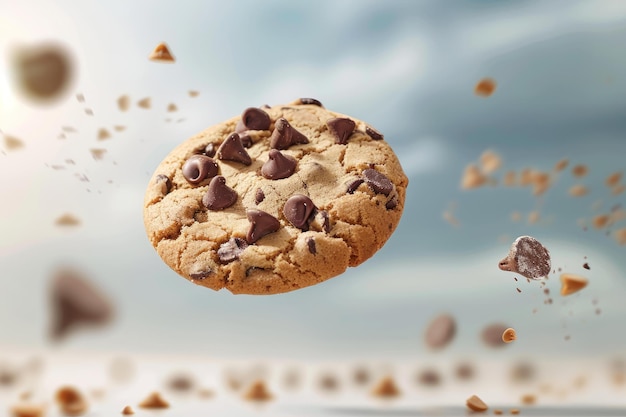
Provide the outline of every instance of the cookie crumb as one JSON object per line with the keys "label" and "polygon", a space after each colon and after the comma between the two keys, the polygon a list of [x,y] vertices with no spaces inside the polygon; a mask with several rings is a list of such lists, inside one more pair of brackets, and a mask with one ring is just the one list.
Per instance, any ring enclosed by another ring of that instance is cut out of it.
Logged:
{"label": "cookie crumb", "polygon": [[157,45],[149,55],[149,60],[157,62],[166,63],[174,63],[175,59],[171,53],[166,43],[162,42]]}
{"label": "cookie crumb", "polygon": [[137,106],[144,109],[150,109],[151,107],[151,98],[147,97],[142,99],[137,102]]}
{"label": "cookie crumb", "polygon": [[117,104],[120,111],[125,112],[130,108],[130,97],[127,95],[121,95],[117,100]]}
{"label": "cookie crumb", "polygon": [[589,171],[588,167],[582,164],[577,164],[579,165],[575,165],[572,169],[572,175],[579,178],[587,175]]}
{"label": "cookie crumb", "polygon": [[98,130],[97,139],[100,141],[108,139],[112,136],[106,128],[101,128]]}
{"label": "cookie crumb", "polygon": [[262,380],[258,380],[253,382],[248,389],[244,395],[245,400],[258,402],[271,400],[273,397],[271,393],[268,390],[265,384]]}
{"label": "cookie crumb", "polygon": [[124,415],[131,415],[135,413],[133,409],[130,405],[128,405],[124,407],[121,413]]}
{"label": "cookie crumb", "polygon": [[584,270],[585,269],[590,270],[590,267],[588,263],[586,261],[583,265]]}
{"label": "cookie crumb", "polygon": [[578,184],[570,187],[569,191],[569,195],[573,197],[580,197],[584,196],[588,194],[588,189],[587,187],[583,185]]}
{"label": "cookie crumb", "polygon": [[11,409],[11,413],[12,417],[44,417],[46,409],[43,405],[39,405],[24,403],[14,405]]}
{"label": "cookie crumb", "polygon": [[492,150],[487,150],[483,152],[480,158],[480,162],[482,170],[485,174],[490,174],[498,170],[502,165],[502,160],[500,156]]}
{"label": "cookie crumb", "polygon": [[73,215],[69,213],[66,213],[59,217],[55,220],[55,224],[59,226],[77,226],[81,223],[79,219]]}
{"label": "cookie crumb", "polygon": [[465,169],[463,175],[461,182],[461,188],[466,190],[478,188],[484,185],[488,182],[488,179],[480,170],[475,164],[468,164]]}
{"label": "cookie crumb", "polygon": [[561,290],[560,294],[563,296],[567,296],[577,292],[581,290],[587,286],[588,280],[584,277],[578,275],[567,273],[565,273],[560,275],[561,285]]}
{"label": "cookie crumb", "polygon": [[24,147],[24,142],[16,137],[7,135],[4,135],[4,140],[7,150],[16,150],[21,148]]}
{"label": "cookie crumb", "polygon": [[516,340],[517,339],[516,332],[513,328],[507,328],[502,334],[502,339],[504,343],[510,343]]}
{"label": "cookie crumb", "polygon": [[432,387],[441,385],[441,377],[439,373],[434,369],[424,369],[418,376],[418,382],[425,386],[430,386]]}
{"label": "cookie crumb", "polygon": [[170,103],[167,108],[167,111],[170,112],[174,112],[178,110],[177,106],[173,103]]}
{"label": "cookie crumb", "polygon": [[397,397],[401,394],[394,380],[389,376],[387,376],[380,380],[378,384],[375,386],[371,392],[372,396],[383,398],[392,398]]}
{"label": "cookie crumb", "polygon": [[197,97],[199,94],[199,92],[194,90],[190,90],[189,92],[188,90],[188,95],[191,97]]}
{"label": "cookie crumb", "polygon": [[107,151],[106,149],[100,148],[93,148],[89,150],[94,160],[99,160],[103,159],[104,155]]}
{"label": "cookie crumb", "polygon": [[75,387],[65,386],[56,391],[55,399],[60,408],[62,413],[68,416],[78,416],[84,414],[88,409],[88,405],[83,395]]}
{"label": "cookie crumb", "polygon": [[491,78],[483,78],[475,85],[474,90],[475,95],[482,97],[488,97],[492,95],[495,91],[497,85],[495,80]]}
{"label": "cookie crumb", "polygon": [[502,334],[510,327],[506,325],[501,323],[495,323],[485,327],[482,332],[481,335],[482,340],[487,346],[496,348],[505,345],[502,339]]}
{"label": "cookie crumb", "polygon": [[494,415],[502,415],[503,413],[503,411],[499,409],[494,409]]}
{"label": "cookie crumb", "polygon": [[533,405],[536,403],[537,399],[535,395],[531,394],[525,394],[520,398],[520,402],[525,405]]}
{"label": "cookie crumb", "polygon": [[203,388],[198,390],[198,396],[203,399],[207,399],[211,398],[215,396],[215,392],[212,390],[207,388]]}
{"label": "cookie crumb", "polygon": [[509,410],[510,414],[515,415],[516,415],[520,414],[520,410],[518,409],[511,409]]}
{"label": "cookie crumb", "polygon": [[145,398],[139,405],[140,408],[149,409],[160,409],[169,408],[169,403],[163,399],[160,393],[156,392],[153,392]]}
{"label": "cookie crumb", "polygon": [[473,395],[466,400],[466,404],[469,409],[473,411],[479,412],[483,412],[487,410],[488,406],[477,396]]}

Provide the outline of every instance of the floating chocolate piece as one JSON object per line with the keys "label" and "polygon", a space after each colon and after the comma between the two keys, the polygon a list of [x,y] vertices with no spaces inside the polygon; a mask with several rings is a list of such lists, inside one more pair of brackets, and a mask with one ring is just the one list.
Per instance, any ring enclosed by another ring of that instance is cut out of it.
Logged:
{"label": "floating chocolate piece", "polygon": [[499,262],[499,268],[504,271],[514,272],[522,275],[527,278],[534,279],[539,279],[548,276],[551,270],[551,260],[549,251],[537,240],[529,236],[521,236],[514,241],[506,258]]}
{"label": "floating chocolate piece", "polygon": [[237,133],[233,133],[221,144],[216,153],[218,159],[239,162],[245,165],[251,165],[252,161],[249,155],[243,146],[239,136]]}
{"label": "floating chocolate piece", "polygon": [[231,206],[237,201],[237,193],[231,188],[226,185],[226,179],[222,176],[215,176],[210,183],[207,191],[202,199],[202,203],[210,210],[220,210]]}
{"label": "floating chocolate piece", "polygon": [[384,139],[384,135],[379,132],[375,129],[369,126],[366,126],[365,130],[366,134],[370,136],[373,140],[382,140]]}
{"label": "floating chocolate piece", "polygon": [[275,149],[271,149],[269,152],[268,159],[261,168],[261,173],[263,177],[274,180],[283,179],[292,175],[295,171],[297,163],[296,159],[288,155],[283,154],[279,151]]}
{"label": "floating chocolate piece", "polygon": [[255,196],[255,203],[258,204],[262,202],[265,198],[265,195],[262,189],[258,188],[256,191]]}
{"label": "floating chocolate piece", "polygon": [[217,148],[216,150],[216,146],[214,143],[210,143],[208,144],[207,144],[204,151],[205,155],[212,158],[213,156],[214,158]]}
{"label": "floating chocolate piece", "polygon": [[279,118],[275,124],[275,128],[270,138],[270,147],[276,149],[282,150],[296,144],[304,144],[309,143],[307,137],[291,126],[287,120],[283,118]]}
{"label": "floating chocolate piece", "polygon": [[167,194],[171,190],[172,184],[170,178],[165,175],[161,174],[158,174],[155,179],[155,183],[161,187],[162,194]]}
{"label": "floating chocolate piece", "polygon": [[240,238],[233,237],[226,242],[220,245],[220,247],[217,252],[221,263],[228,263],[233,261],[239,258],[240,254],[246,249],[248,245],[246,241]]}
{"label": "floating chocolate piece", "polygon": [[356,179],[349,183],[347,187],[347,193],[352,194],[353,194],[364,181],[365,180],[358,178],[360,179]]}
{"label": "floating chocolate piece", "polygon": [[321,107],[323,107],[322,103],[318,100],[313,98],[300,98],[300,103],[304,105],[315,105]]}
{"label": "floating chocolate piece", "polygon": [[441,349],[449,345],[455,337],[457,327],[455,318],[449,314],[445,313],[438,316],[431,321],[427,327],[424,337],[424,340],[428,347],[432,349]]}
{"label": "floating chocolate piece", "polygon": [[348,118],[334,118],[327,121],[326,124],[329,129],[331,133],[335,138],[335,142],[339,144],[346,144],[349,138],[355,130],[356,123],[352,120]]}
{"label": "floating chocolate piece", "polygon": [[202,280],[207,278],[214,273],[212,270],[207,270],[205,271],[198,272],[196,273],[192,273],[190,274],[190,278],[196,280]]}
{"label": "floating chocolate piece", "polygon": [[246,212],[247,217],[251,224],[246,239],[249,244],[253,244],[265,235],[275,232],[280,229],[280,222],[273,216],[261,210],[249,209]]}
{"label": "floating chocolate piece", "polygon": [[383,174],[373,169],[369,169],[364,170],[363,174],[368,185],[374,192],[388,196],[393,189],[393,185],[391,181]]}
{"label": "floating chocolate piece", "polygon": [[240,121],[237,124],[235,131],[236,133],[240,133],[247,130],[268,130],[270,126],[271,122],[270,116],[264,111],[259,108],[251,107],[243,111]]}
{"label": "floating chocolate piece", "polygon": [[296,227],[302,230],[308,230],[308,222],[311,215],[316,208],[314,204],[310,198],[304,195],[296,194],[288,199],[283,208],[283,212],[288,221]]}
{"label": "floating chocolate piece", "polygon": [[307,237],[306,240],[307,245],[310,253],[315,255],[316,253],[316,246],[315,239],[312,237]]}
{"label": "floating chocolate piece", "polygon": [[203,155],[193,155],[183,164],[182,171],[183,175],[188,182],[193,185],[197,185],[210,178],[213,178],[218,172],[218,165],[214,160],[207,156]]}

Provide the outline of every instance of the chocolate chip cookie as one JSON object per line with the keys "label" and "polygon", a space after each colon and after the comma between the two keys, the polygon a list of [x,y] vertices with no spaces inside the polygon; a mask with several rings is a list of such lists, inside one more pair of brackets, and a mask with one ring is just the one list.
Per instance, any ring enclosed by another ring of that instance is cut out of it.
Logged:
{"label": "chocolate chip cookie", "polygon": [[148,237],[160,256],[174,271],[194,283],[216,290],[224,288],[235,294],[276,294],[311,286],[343,273],[347,267],[360,265],[382,247],[396,228],[402,214],[408,180],[396,156],[380,132],[364,122],[326,109],[317,99],[303,98],[286,105],[246,108],[241,115],[209,128],[180,144],[159,165],[149,183],[144,200],[144,221]]}

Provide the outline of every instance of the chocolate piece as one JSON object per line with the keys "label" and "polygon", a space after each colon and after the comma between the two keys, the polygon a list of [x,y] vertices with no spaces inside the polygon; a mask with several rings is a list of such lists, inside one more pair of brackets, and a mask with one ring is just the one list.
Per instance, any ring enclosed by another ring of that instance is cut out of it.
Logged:
{"label": "chocolate piece", "polygon": [[216,146],[214,143],[210,143],[206,145],[204,152],[206,156],[210,157],[214,157],[216,153]]}
{"label": "chocolate piece", "polygon": [[499,263],[499,269],[506,271],[518,273],[527,278],[534,279],[540,279],[548,276],[551,270],[551,260],[549,251],[537,240],[529,236],[521,236],[516,239],[512,245],[506,258],[502,259]]}
{"label": "chocolate piece", "polygon": [[171,190],[172,184],[170,178],[165,175],[161,174],[160,174],[156,176],[155,183],[161,187],[162,194],[167,194]]}
{"label": "chocolate piece", "polygon": [[221,144],[216,153],[218,159],[239,162],[245,165],[251,165],[252,162],[250,157],[244,147],[237,133],[233,133]]}
{"label": "chocolate piece", "polygon": [[374,192],[388,196],[393,189],[393,185],[391,181],[383,174],[373,169],[367,169],[362,172],[368,185]]}
{"label": "chocolate piece", "polygon": [[385,204],[386,209],[390,210],[395,208],[396,207],[398,202],[397,197],[398,196],[394,196]]}
{"label": "chocolate piece", "polygon": [[276,149],[282,150],[296,144],[305,144],[309,142],[305,135],[293,128],[285,118],[279,118],[275,124],[275,128],[270,138],[270,147]]}
{"label": "chocolate piece", "polygon": [[265,235],[275,232],[280,229],[280,222],[273,216],[261,210],[249,209],[246,212],[247,217],[251,224],[246,239],[249,244],[253,244]]}
{"label": "chocolate piece", "polygon": [[364,181],[365,180],[358,178],[360,179],[356,179],[349,183],[347,189],[347,193],[352,194],[353,194]]}
{"label": "chocolate piece", "polygon": [[321,107],[323,107],[322,103],[318,100],[313,98],[300,98],[300,103],[304,105],[315,105]]}
{"label": "chocolate piece", "polygon": [[449,314],[445,313],[438,316],[431,321],[427,327],[424,337],[424,340],[427,346],[432,349],[441,349],[449,345],[455,337],[457,327],[455,318]]}
{"label": "chocolate piece", "polygon": [[208,277],[214,273],[212,270],[206,270],[208,271],[203,271],[195,273],[190,274],[190,278],[194,279],[195,280],[202,280]]}
{"label": "chocolate piece", "polygon": [[288,199],[283,208],[283,212],[288,221],[296,227],[302,230],[308,230],[308,222],[311,215],[316,208],[311,199],[305,195],[297,194]]}
{"label": "chocolate piece", "polygon": [[248,245],[246,241],[240,238],[233,237],[226,242],[220,245],[220,247],[217,252],[221,263],[228,263],[233,261],[239,258],[240,254],[246,249]]}
{"label": "chocolate piece", "polygon": [[369,126],[366,126],[365,131],[366,134],[370,136],[373,140],[382,140],[384,139],[384,135],[379,132],[375,129]]}
{"label": "chocolate piece", "polygon": [[226,185],[226,179],[222,176],[215,176],[210,183],[207,192],[202,198],[202,202],[209,210],[220,210],[231,206],[237,201],[237,193],[231,188]]}
{"label": "chocolate piece", "polygon": [[330,133],[335,137],[335,142],[338,144],[346,144],[349,138],[355,130],[356,123],[352,120],[348,118],[334,118],[327,121],[326,124],[329,129]]}
{"label": "chocolate piece", "polygon": [[583,269],[584,268],[588,270],[590,270],[590,267],[588,263],[584,263],[583,265]]}
{"label": "chocolate piece", "polygon": [[207,156],[203,155],[193,155],[183,164],[182,171],[183,175],[188,182],[193,185],[197,185],[210,178],[213,178],[218,172],[218,165],[214,160]]}
{"label": "chocolate piece", "polygon": [[245,133],[240,134],[240,139],[244,148],[250,148],[253,144],[252,138],[248,134],[244,132]]}
{"label": "chocolate piece", "polygon": [[306,240],[307,245],[310,253],[315,255],[316,253],[316,246],[315,239],[312,237],[307,237]]}
{"label": "chocolate piece", "polygon": [[259,108],[251,107],[243,111],[240,121],[237,124],[235,131],[236,133],[240,133],[247,130],[268,130],[270,126],[271,122],[270,116],[264,111]]}
{"label": "chocolate piece", "polygon": [[255,196],[255,203],[258,204],[262,202],[265,198],[265,195],[262,189],[258,188],[256,191]]}
{"label": "chocolate piece", "polygon": [[268,179],[276,180],[286,178],[292,175],[295,171],[297,163],[295,158],[288,155],[283,154],[279,151],[275,149],[271,149],[269,152],[268,159],[261,168],[261,172],[262,176]]}

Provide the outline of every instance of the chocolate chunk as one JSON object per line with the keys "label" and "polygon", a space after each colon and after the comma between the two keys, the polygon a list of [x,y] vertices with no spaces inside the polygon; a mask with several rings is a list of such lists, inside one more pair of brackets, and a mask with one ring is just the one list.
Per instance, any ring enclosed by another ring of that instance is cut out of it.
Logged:
{"label": "chocolate chunk", "polygon": [[355,130],[356,123],[352,120],[348,118],[334,118],[327,121],[326,124],[329,129],[331,133],[335,138],[335,142],[339,144],[346,144],[349,138]]}
{"label": "chocolate chunk", "polygon": [[216,146],[214,143],[210,143],[206,145],[204,152],[206,156],[210,157],[214,157],[217,149],[216,150]]}
{"label": "chocolate chunk", "polygon": [[228,263],[233,261],[239,258],[240,254],[246,249],[248,245],[246,241],[240,238],[232,237],[230,240],[222,244],[217,252],[221,263]]}
{"label": "chocolate chunk", "polygon": [[296,227],[302,230],[308,230],[308,222],[311,215],[316,208],[311,199],[305,195],[297,194],[288,199],[283,208],[283,212],[288,221]]}
{"label": "chocolate chunk", "polygon": [[253,144],[252,138],[245,132],[240,135],[240,139],[244,148],[250,148]]}
{"label": "chocolate chunk", "polygon": [[250,157],[244,147],[237,133],[233,133],[221,144],[216,153],[218,159],[239,162],[245,165],[251,165],[252,162]]}
{"label": "chocolate chunk", "polygon": [[162,193],[163,195],[167,194],[171,190],[172,184],[170,178],[167,176],[162,174],[158,174],[155,179],[155,183],[161,187]]}
{"label": "chocolate chunk", "polygon": [[280,227],[280,222],[273,216],[261,210],[249,209],[246,212],[247,217],[251,224],[247,234],[247,241],[250,245],[254,243],[264,236],[277,231]]}
{"label": "chocolate chunk", "polygon": [[216,162],[208,156],[202,155],[193,155],[183,164],[182,171],[183,175],[188,182],[193,185],[197,185],[208,179],[213,178],[218,172],[218,166]]}
{"label": "chocolate chunk", "polygon": [[190,274],[190,278],[194,279],[195,280],[202,280],[208,277],[214,273],[213,271],[209,269],[209,270]]}
{"label": "chocolate chunk", "polygon": [[384,135],[379,132],[375,129],[369,126],[366,126],[365,131],[366,134],[370,136],[373,140],[382,140],[384,139]]}
{"label": "chocolate chunk", "polygon": [[271,122],[270,116],[264,111],[259,108],[252,107],[245,109],[242,114],[241,118],[236,127],[235,131],[238,133],[242,132],[246,130],[268,130],[270,126]]}
{"label": "chocolate chunk", "polygon": [[237,193],[231,188],[226,185],[226,179],[222,176],[215,176],[210,183],[207,192],[202,198],[202,202],[209,210],[220,210],[231,206],[237,201]]}
{"label": "chocolate chunk", "polygon": [[279,151],[275,149],[271,149],[269,152],[268,159],[261,168],[261,172],[262,176],[268,179],[276,180],[286,178],[292,175],[295,171],[297,163],[295,158],[288,155],[283,154]]}
{"label": "chocolate chunk", "polygon": [[283,118],[279,118],[275,124],[275,128],[270,138],[270,147],[276,149],[282,150],[296,144],[304,144],[309,143],[307,137],[291,126],[287,120]]}
{"label": "chocolate chunk", "polygon": [[315,241],[313,237],[307,237],[306,240],[306,244],[307,242],[308,249],[311,254],[316,254],[316,245]]}
{"label": "chocolate chunk", "polygon": [[389,179],[383,174],[375,170],[370,168],[363,171],[363,174],[367,183],[374,192],[388,196],[393,189],[393,185]]}
{"label": "chocolate chunk", "polygon": [[386,209],[390,210],[394,209],[397,205],[398,202],[397,197],[398,196],[394,196],[385,204]]}
{"label": "chocolate chunk", "polygon": [[318,100],[313,98],[300,98],[300,103],[304,105],[315,105],[321,107],[323,107],[322,103]]}
{"label": "chocolate chunk", "polygon": [[256,191],[255,196],[255,203],[258,204],[262,202],[265,198],[265,195],[262,189],[258,188]]}
{"label": "chocolate chunk", "polygon": [[352,194],[353,194],[364,181],[363,179],[356,179],[354,180],[348,184],[347,191],[347,193]]}
{"label": "chocolate chunk", "polygon": [[583,265],[583,269],[584,268],[588,270],[590,270],[590,267],[588,263],[584,263]]}

